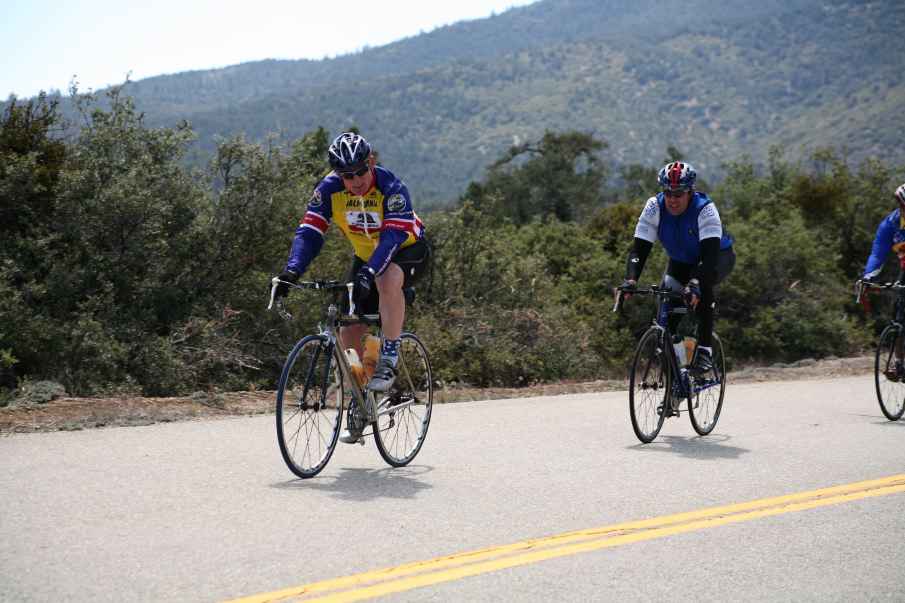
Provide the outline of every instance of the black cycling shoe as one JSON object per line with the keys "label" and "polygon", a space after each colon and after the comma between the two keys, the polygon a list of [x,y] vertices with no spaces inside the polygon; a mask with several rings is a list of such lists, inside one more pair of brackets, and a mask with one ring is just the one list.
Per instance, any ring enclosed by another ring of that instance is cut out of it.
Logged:
{"label": "black cycling shoe", "polygon": [[[669,396],[667,403],[665,415],[667,418],[675,416],[679,416],[678,407],[680,403],[680,398],[674,394]],[[657,407],[657,414],[663,413],[663,403]]]}
{"label": "black cycling shoe", "polygon": [[713,361],[711,353],[704,349],[698,348],[692,365],[689,370],[689,373],[694,376],[699,376],[709,372],[713,367]]}

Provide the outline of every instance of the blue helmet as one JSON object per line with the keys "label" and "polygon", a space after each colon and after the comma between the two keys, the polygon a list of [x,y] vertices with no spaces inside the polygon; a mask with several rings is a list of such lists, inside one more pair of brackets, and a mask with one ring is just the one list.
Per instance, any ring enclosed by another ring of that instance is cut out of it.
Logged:
{"label": "blue helmet", "polygon": [[351,132],[347,132],[338,136],[331,145],[328,151],[328,158],[331,168],[337,172],[351,171],[364,165],[371,156],[371,148],[368,142],[360,135]]}
{"label": "blue helmet", "polygon": [[658,174],[658,181],[662,189],[674,192],[688,192],[694,190],[696,179],[696,171],[691,165],[683,162],[674,162],[668,164],[661,169]]}

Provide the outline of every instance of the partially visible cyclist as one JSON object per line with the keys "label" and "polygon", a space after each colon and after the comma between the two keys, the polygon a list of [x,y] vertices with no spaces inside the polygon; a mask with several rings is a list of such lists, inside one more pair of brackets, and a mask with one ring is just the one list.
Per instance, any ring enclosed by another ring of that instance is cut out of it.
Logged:
{"label": "partially visible cyclist", "polygon": [[[861,282],[874,283],[880,274],[890,252],[894,252],[898,259],[899,271],[895,284],[905,284],[905,184],[901,184],[893,193],[897,207],[880,222],[862,277],[856,285],[856,294],[860,299],[865,312],[870,310]],[[893,345],[893,351],[896,357],[894,366],[888,364],[884,372],[888,381],[901,382],[905,376],[905,360],[903,354],[901,337],[896,336]],[[893,320],[900,323],[905,321],[905,309],[901,293],[893,296],[892,309]],[[878,383],[878,396],[880,393],[880,388]]]}
{"label": "partially visible cyclist", "polygon": [[[328,160],[332,171],[316,186],[307,206],[307,212],[297,231],[285,268],[276,278],[282,281],[296,282],[321,250],[331,217],[353,247],[354,255],[346,280],[354,283],[353,297],[360,313],[380,313],[384,340],[381,356],[369,385],[372,391],[386,391],[393,385],[397,374],[398,349],[405,312],[404,290],[416,284],[426,271],[430,255],[423,224],[414,212],[409,192],[402,180],[388,170],[377,166],[369,143],[357,133],[347,132],[337,137],[329,147]],[[367,330],[367,325],[354,325],[341,328],[340,337],[343,349],[354,348],[362,356],[362,338]],[[288,292],[289,284],[278,283],[276,295],[281,298]],[[342,297],[341,310],[348,314],[348,299]]]}
{"label": "partially visible cyclist", "polygon": [[[695,190],[697,174],[693,166],[683,162],[671,162],[658,172],[658,182],[663,191],[647,200],[635,230],[633,244],[627,260],[625,284],[636,286],[653,245],[658,239],[663,246],[669,259],[659,286],[684,294],[688,304],[695,309],[698,319],[697,335],[698,349],[689,371],[694,375],[704,374],[713,367],[712,349],[715,299],[714,286],[724,281],[737,262],[732,239],[723,227],[718,210],[707,195]],[[675,330],[682,315],[672,315],[670,327]]]}
{"label": "partially visible cyclist", "polygon": [[900,271],[896,280],[900,283],[905,283],[905,184],[901,184],[894,192],[894,197],[897,207],[880,222],[861,281],[874,282],[879,275],[890,252],[895,252],[898,258]]}

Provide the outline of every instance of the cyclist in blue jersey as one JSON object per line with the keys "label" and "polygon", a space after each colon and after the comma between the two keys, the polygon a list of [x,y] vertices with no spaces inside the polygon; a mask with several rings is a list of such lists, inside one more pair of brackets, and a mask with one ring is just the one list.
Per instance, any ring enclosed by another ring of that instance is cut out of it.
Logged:
{"label": "cyclist in blue jersey", "polygon": [[[404,291],[419,281],[426,271],[430,255],[423,224],[415,213],[406,184],[390,171],[376,165],[370,144],[360,135],[348,131],[337,137],[329,147],[328,158],[332,171],[315,187],[304,218],[296,232],[295,239],[284,270],[274,280],[279,298],[287,293],[289,285],[281,281],[296,282],[322,248],[325,233],[332,218],[352,246],[355,254],[346,280],[354,283],[353,297],[359,313],[380,313],[384,340],[381,356],[369,385],[373,391],[386,391],[391,387],[397,374],[398,349],[405,311]],[[339,338],[344,349],[353,348],[362,356],[362,338],[368,328],[364,324],[342,327]],[[343,313],[349,311],[347,298],[341,301]]]}
{"label": "cyclist in blue jersey", "polygon": [[[716,207],[707,195],[695,190],[696,172],[692,166],[683,162],[672,162],[663,167],[657,175],[662,192],[648,199],[638,221],[627,263],[625,284],[636,286],[653,245],[657,240],[661,242],[669,258],[660,286],[683,293],[689,305],[694,308],[698,317],[697,337],[698,343],[697,352],[690,368],[691,374],[702,374],[712,368],[712,344],[715,300],[714,287],[725,279],[734,267],[736,258],[732,239],[724,229]],[[674,315],[672,328],[677,327],[682,315]]]}
{"label": "cyclist in blue jersey", "polygon": [[897,281],[901,283],[905,281],[905,184],[901,184],[893,194],[898,207],[881,222],[877,230],[870,254],[863,273],[862,280],[873,282],[880,273],[890,251],[896,252],[899,262],[900,271]]}

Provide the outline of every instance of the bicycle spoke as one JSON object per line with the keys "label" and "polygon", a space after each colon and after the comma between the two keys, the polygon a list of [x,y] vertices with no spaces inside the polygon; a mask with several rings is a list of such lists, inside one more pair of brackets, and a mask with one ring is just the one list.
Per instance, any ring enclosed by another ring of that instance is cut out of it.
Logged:
{"label": "bicycle spoke", "polygon": [[380,401],[375,436],[375,441],[380,452],[385,461],[394,466],[402,466],[407,464],[416,456],[424,441],[431,416],[432,402],[432,381],[429,362],[426,350],[421,342],[413,335],[404,332],[401,339],[397,366],[398,372],[397,379],[387,396]]}
{"label": "bicycle spoke", "polygon": [[657,329],[651,329],[643,335],[636,351],[631,372],[629,396],[630,415],[633,428],[638,439],[644,443],[652,442],[661,429],[665,415],[665,405],[669,402],[668,389],[670,384],[665,363],[665,357],[660,341],[661,332]]}
{"label": "bicycle spoke", "polygon": [[895,421],[902,417],[905,412],[905,362],[902,357],[902,335],[898,327],[894,325],[890,325],[882,332],[878,341],[877,355],[875,366],[875,380],[877,395],[881,410],[888,420]]}
{"label": "bicycle spoke", "polygon": [[[310,336],[299,342],[290,354],[283,371],[277,398],[277,432],[281,453],[289,468],[297,475],[304,478],[311,477],[323,469],[333,452],[338,437],[342,413],[342,379],[331,351],[335,348],[326,346],[326,338],[322,336]],[[292,405],[284,403],[293,399]]]}

